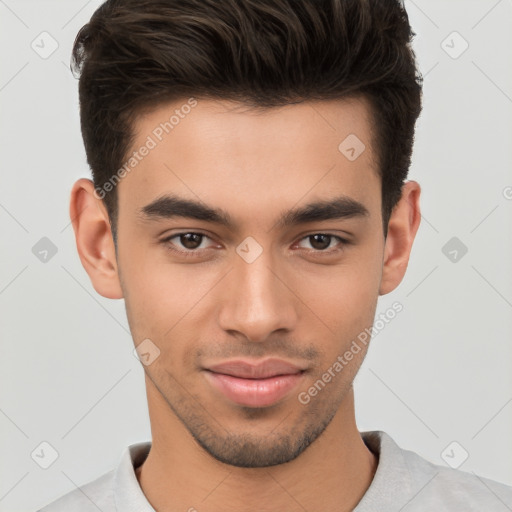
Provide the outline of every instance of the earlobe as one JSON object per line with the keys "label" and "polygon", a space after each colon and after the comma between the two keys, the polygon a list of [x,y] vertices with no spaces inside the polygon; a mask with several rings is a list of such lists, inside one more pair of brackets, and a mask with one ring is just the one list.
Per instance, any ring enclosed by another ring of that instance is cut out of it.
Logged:
{"label": "earlobe", "polygon": [[400,283],[405,275],[413,243],[421,220],[420,203],[420,197],[421,189],[419,184],[414,181],[408,181],[403,185],[401,198],[394,208],[389,221],[388,230],[385,246],[382,277],[379,292],[380,295],[384,295],[394,290]]}
{"label": "earlobe", "polygon": [[95,196],[93,181],[83,178],[75,182],[71,191],[70,204],[70,216],[74,231],[79,256],[83,266],[90,278],[94,288],[98,293],[106,298],[117,299],[123,298],[119,277],[115,251],[107,210],[101,200]]}

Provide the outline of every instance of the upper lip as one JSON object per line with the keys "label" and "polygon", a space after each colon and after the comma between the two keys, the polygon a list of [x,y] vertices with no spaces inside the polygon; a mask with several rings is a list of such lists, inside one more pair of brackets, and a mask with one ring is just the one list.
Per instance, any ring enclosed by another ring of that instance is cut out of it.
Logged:
{"label": "upper lip", "polygon": [[296,365],[286,361],[278,359],[268,359],[257,363],[253,363],[240,360],[232,360],[209,366],[207,370],[214,372],[241,378],[260,379],[283,375],[296,374],[300,373],[304,370]]}

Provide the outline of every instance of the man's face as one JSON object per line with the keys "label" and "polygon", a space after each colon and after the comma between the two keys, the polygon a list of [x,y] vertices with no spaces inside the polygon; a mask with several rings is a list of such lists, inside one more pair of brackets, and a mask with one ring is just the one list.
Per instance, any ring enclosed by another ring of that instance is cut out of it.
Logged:
{"label": "man's face", "polygon": [[[307,404],[297,396],[310,388],[365,329],[373,324],[382,273],[384,246],[381,211],[381,185],[374,161],[367,104],[357,100],[312,102],[255,112],[231,102],[200,100],[192,109],[181,109],[187,100],[158,108],[137,121],[133,151],[148,143],[148,135],[157,144],[119,183],[118,265],[128,318],[135,345],[145,342],[151,357],[159,354],[145,369],[151,385],[162,397],[151,413],[162,418],[172,411],[198,443],[215,458],[236,466],[268,466],[293,460],[316,439],[340,410],[365,355],[365,347]],[[178,207],[164,203],[143,209],[166,195],[197,203],[203,207],[221,211],[233,224],[225,224],[212,217],[191,216],[170,216]],[[304,215],[300,218],[282,217],[288,211],[302,210],[312,203],[328,202],[341,198],[353,200],[347,215],[333,215],[334,208],[324,210],[325,215]],[[183,114],[168,134],[157,128],[172,116],[177,108]]]}

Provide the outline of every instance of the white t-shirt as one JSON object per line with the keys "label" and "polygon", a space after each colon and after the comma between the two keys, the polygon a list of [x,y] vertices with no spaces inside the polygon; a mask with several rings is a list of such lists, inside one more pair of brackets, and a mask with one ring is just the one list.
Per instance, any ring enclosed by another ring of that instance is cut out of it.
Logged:
{"label": "white t-shirt", "polygon": [[[451,468],[433,464],[414,452],[400,448],[389,435],[381,431],[360,432],[364,442],[372,452],[379,456],[378,466],[370,487],[356,507],[353,512],[460,512],[512,512],[512,487],[472,474]],[[140,488],[134,469],[144,462],[152,443],[148,441],[131,445],[124,450],[118,467],[90,482],[66,494],[37,512],[138,512],[155,512]]]}

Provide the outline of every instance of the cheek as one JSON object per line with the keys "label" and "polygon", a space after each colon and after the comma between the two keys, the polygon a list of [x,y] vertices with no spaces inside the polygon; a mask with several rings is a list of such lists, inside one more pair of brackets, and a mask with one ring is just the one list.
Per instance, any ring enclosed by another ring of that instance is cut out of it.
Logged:
{"label": "cheek", "polygon": [[144,258],[144,254],[131,253],[129,261],[125,261],[122,270],[124,279],[126,309],[132,335],[136,344],[147,338],[151,339],[159,348],[161,352],[159,363],[165,362],[165,367],[172,368],[186,361],[192,365],[191,357],[196,353],[195,345],[199,327],[203,322],[209,295],[220,278],[219,273],[205,267],[201,271],[196,265],[173,265],[158,258]]}
{"label": "cheek", "polygon": [[316,280],[309,293],[316,296],[316,302],[311,297],[312,310],[323,322],[319,322],[309,310],[305,314],[310,316],[303,323],[318,326],[312,339],[317,348],[321,351],[321,359],[313,370],[307,388],[316,387],[319,380],[325,383],[326,391],[319,392],[318,406],[329,403],[334,395],[339,398],[346,393],[348,386],[354,379],[366,355],[370,341],[369,330],[373,323],[378,299],[378,281],[366,267],[360,269],[355,265],[341,269],[323,282]]}
{"label": "cheek", "polygon": [[303,274],[301,280],[297,283],[299,295],[307,307],[304,314],[311,314],[321,320],[326,331],[337,335],[352,331],[355,328],[364,328],[373,322],[378,296],[381,269],[375,261],[370,263],[359,255],[352,260],[336,266],[318,267],[314,273]]}

